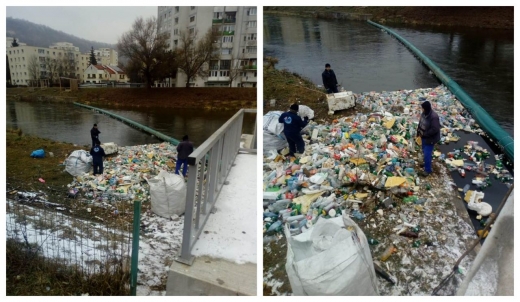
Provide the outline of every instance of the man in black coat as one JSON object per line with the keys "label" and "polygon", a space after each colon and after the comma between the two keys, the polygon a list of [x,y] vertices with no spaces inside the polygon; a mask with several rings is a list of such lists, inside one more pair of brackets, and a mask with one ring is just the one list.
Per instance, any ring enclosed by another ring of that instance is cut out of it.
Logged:
{"label": "man in black coat", "polygon": [[338,93],[338,91],[337,87],[338,83],[334,71],[330,68],[330,64],[327,63],[325,66],[325,70],[322,74],[322,79],[324,87],[327,91],[328,94],[333,93]]}
{"label": "man in black coat", "polygon": [[417,130],[417,136],[421,138],[422,149],[424,156],[424,171],[420,171],[419,175],[424,176],[429,176],[432,172],[432,157],[434,146],[440,139],[440,123],[438,114],[432,110],[431,102],[426,101],[421,104],[423,110]]}
{"label": "man in black coat", "polygon": [[94,175],[101,174],[103,174],[103,159],[106,155],[103,148],[100,146],[100,142],[101,141],[97,140],[95,142],[95,146],[91,148],[90,153],[93,158],[93,161]]}
{"label": "man in black coat", "polygon": [[182,168],[183,166],[182,174],[185,178],[188,170],[188,158],[190,154],[194,151],[194,147],[192,142],[189,141],[189,139],[188,135],[183,136],[183,141],[178,144],[177,149],[178,154],[177,159],[176,165],[175,174],[179,174],[179,171],[182,164]]}
{"label": "man in black coat", "polygon": [[94,124],[93,127],[90,132],[91,134],[92,143],[92,147],[94,147],[97,140],[98,141],[99,139],[99,134],[102,133],[98,130],[97,125],[98,124]]}
{"label": "man in black coat", "polygon": [[290,151],[289,155],[294,157],[296,152],[303,153],[305,148],[305,144],[301,135],[301,130],[307,125],[308,121],[308,117],[306,117],[302,120],[298,113],[299,107],[297,103],[290,105],[290,110],[282,114],[279,118],[279,123],[284,123],[284,133],[288,142]]}

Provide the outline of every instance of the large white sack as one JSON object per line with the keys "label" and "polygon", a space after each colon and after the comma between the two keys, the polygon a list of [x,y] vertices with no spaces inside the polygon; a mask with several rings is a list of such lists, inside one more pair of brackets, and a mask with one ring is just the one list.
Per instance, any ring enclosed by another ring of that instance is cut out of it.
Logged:
{"label": "large white sack", "polygon": [[66,171],[73,176],[77,176],[82,175],[88,172],[91,168],[93,159],[91,155],[87,151],[83,150],[76,150],[71,153],[71,155],[66,159],[65,163],[66,167],[65,168]]}
{"label": "large white sack", "polygon": [[281,111],[271,111],[264,115],[263,120],[263,130],[272,133],[270,134],[278,135],[282,132],[284,128],[284,124],[278,122],[279,117],[280,117],[283,112]]}
{"label": "large white sack", "polygon": [[177,215],[181,215],[185,212],[186,200],[186,187],[184,179],[182,176],[161,170],[157,176],[147,180],[150,187],[151,203],[151,209],[156,214],[163,217],[169,218],[175,214]]}
{"label": "large white sack", "polygon": [[287,147],[288,145],[287,141],[283,133],[279,134],[280,135],[275,135],[267,131],[263,131],[263,146],[264,152],[267,152],[271,150],[281,150]]}
{"label": "large white sack", "polygon": [[324,296],[329,295],[355,296],[360,295],[378,295],[377,281],[371,255],[366,237],[357,224],[344,214],[343,217],[328,219],[321,219],[308,232],[292,237],[286,224],[285,231],[288,243],[286,269],[292,289],[294,295]]}
{"label": "large white sack", "polygon": [[304,117],[308,117],[309,119],[313,119],[314,117],[314,111],[309,107],[305,105],[299,105],[298,115],[303,119]]}

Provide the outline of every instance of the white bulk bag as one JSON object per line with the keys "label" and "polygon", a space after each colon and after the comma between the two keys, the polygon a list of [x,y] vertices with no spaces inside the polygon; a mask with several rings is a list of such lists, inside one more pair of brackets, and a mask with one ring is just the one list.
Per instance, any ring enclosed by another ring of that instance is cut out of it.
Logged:
{"label": "white bulk bag", "polygon": [[65,161],[66,168],[64,169],[73,176],[77,176],[82,175],[88,172],[91,168],[93,159],[91,155],[87,151],[83,150],[74,150],[71,154]]}
{"label": "white bulk bag", "polygon": [[307,232],[292,237],[286,224],[285,233],[288,243],[286,269],[292,289],[294,295],[324,296],[329,295],[355,296],[360,295],[378,295],[376,276],[367,240],[362,230],[345,213],[342,218],[322,219]]}
{"label": "white bulk bag", "polygon": [[186,187],[184,179],[182,176],[161,170],[159,174],[151,179],[146,179],[150,187],[151,203],[151,208],[154,213],[160,216],[168,218],[174,215],[181,215],[185,212],[186,200]]}
{"label": "white bulk bag", "polygon": [[303,119],[304,117],[308,117],[309,119],[313,119],[314,117],[314,111],[309,107],[305,105],[299,105],[298,115]]}
{"label": "white bulk bag", "polygon": [[281,111],[271,111],[269,112],[263,116],[263,130],[271,133],[275,135],[279,135],[282,132],[284,128],[284,124],[278,122],[279,117],[280,117],[283,112]]}

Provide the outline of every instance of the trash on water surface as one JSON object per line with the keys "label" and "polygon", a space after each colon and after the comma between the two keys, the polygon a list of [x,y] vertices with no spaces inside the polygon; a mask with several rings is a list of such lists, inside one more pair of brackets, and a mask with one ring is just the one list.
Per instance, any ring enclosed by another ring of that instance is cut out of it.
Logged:
{"label": "trash on water surface", "polygon": [[[386,225],[390,224],[389,229],[394,231],[383,236],[395,235],[394,241],[407,241],[405,251],[432,240],[422,237],[433,231],[432,226],[438,222],[453,219],[438,209],[442,202],[438,195],[453,190],[454,183],[448,178],[433,179],[420,176],[422,157],[421,146],[414,140],[421,111],[420,103],[428,99],[439,116],[441,124],[441,145],[460,140],[455,131],[465,129],[478,134],[485,134],[478,126],[471,122],[471,116],[443,85],[433,89],[421,89],[378,93],[373,92],[354,95],[357,103],[369,111],[346,117],[338,116],[332,123],[312,121],[301,131],[306,144],[305,151],[298,159],[278,154],[279,148],[267,148],[264,141],[263,183],[264,193],[264,216],[269,215],[270,221],[264,221],[264,232],[271,235],[277,232],[281,233],[286,221],[291,236],[309,232],[322,220],[332,219],[339,214],[351,217],[365,230],[373,230],[377,232]],[[447,153],[436,150],[433,155],[433,165],[445,165],[448,171],[464,174],[469,183],[473,173],[493,173],[490,166],[481,164],[490,157],[490,152],[470,140],[464,148]],[[488,181],[484,178],[462,189],[466,196],[477,189],[482,189]],[[510,175],[497,170],[495,174],[507,183],[513,181]],[[283,123],[269,123],[269,128],[283,132]],[[381,252],[380,247],[375,245],[370,248]],[[405,235],[418,239],[412,242]],[[269,112],[264,117],[272,116],[274,112]],[[402,226],[403,221],[411,226]]]}

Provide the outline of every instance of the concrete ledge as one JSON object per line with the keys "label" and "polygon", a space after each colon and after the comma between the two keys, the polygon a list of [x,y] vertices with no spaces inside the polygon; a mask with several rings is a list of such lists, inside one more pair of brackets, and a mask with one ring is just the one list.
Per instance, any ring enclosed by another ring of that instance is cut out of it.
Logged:
{"label": "concrete ledge", "polygon": [[202,256],[196,258],[192,266],[185,265],[178,262],[174,261],[168,273],[168,279],[166,287],[166,296],[234,296],[238,295],[247,296],[257,296],[257,265],[252,263],[238,264],[224,260]]}

